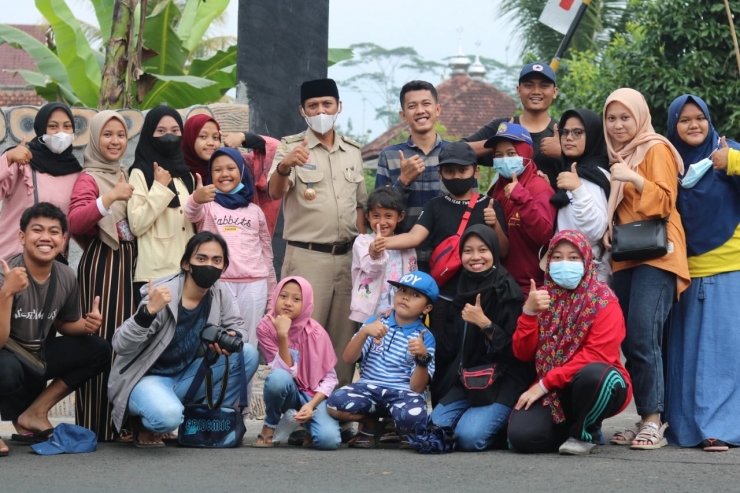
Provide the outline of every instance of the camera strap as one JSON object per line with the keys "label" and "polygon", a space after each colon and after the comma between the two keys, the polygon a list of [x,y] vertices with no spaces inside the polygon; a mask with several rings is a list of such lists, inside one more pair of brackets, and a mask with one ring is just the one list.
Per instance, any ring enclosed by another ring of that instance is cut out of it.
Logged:
{"label": "camera strap", "polygon": [[[209,361],[207,354],[196,373],[184,399],[184,404],[189,404],[193,402],[201,383],[205,380],[205,386],[206,402],[209,409],[217,409],[222,405],[228,385],[228,381],[230,373],[230,368],[229,357],[223,356],[226,358],[223,377],[222,376],[219,397],[216,403],[213,402],[213,372],[211,366],[215,361]],[[238,406],[243,408],[247,406],[247,386],[245,369],[245,365],[242,351],[235,356],[239,358],[240,384],[240,395]]]}

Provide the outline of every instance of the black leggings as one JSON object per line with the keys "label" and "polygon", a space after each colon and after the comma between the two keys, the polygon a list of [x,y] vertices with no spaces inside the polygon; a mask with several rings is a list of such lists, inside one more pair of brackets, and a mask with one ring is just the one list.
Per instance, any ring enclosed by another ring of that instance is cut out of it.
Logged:
{"label": "black leggings", "polygon": [[45,347],[46,373],[42,376],[37,376],[25,370],[15,355],[6,349],[0,349],[0,417],[6,421],[15,421],[46,388],[48,380],[59,378],[73,391],[109,366],[111,358],[111,347],[107,341],[97,336],[51,336],[46,340]]}
{"label": "black leggings", "polygon": [[543,406],[541,401],[532,404],[528,410],[515,410],[511,413],[508,429],[508,437],[511,447],[518,452],[527,453],[545,453],[557,451],[560,445],[570,437],[583,441],[592,442],[594,434],[600,430],[603,420],[614,415],[620,410],[628,396],[628,388],[620,372],[613,366],[603,363],[591,363],[579,370],[568,387],[559,392],[566,418],[565,424],[554,424],[549,405]]}

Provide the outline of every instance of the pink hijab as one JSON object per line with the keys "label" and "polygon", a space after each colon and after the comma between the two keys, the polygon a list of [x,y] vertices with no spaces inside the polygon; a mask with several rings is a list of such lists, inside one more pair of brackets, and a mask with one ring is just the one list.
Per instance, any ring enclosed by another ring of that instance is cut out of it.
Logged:
{"label": "pink hijab", "polygon": [[[670,149],[678,166],[679,172],[684,173],[683,161],[679,153],[667,138],[655,132],[651,122],[651,117],[648,105],[643,95],[639,92],[630,88],[620,88],[611,93],[605,103],[603,111],[604,121],[604,131],[610,162],[614,163],[622,161],[635,171],[643,161],[647,153],[654,145],[663,144]],[[613,142],[607,130],[606,119],[607,107],[613,102],[619,102],[627,108],[636,120],[637,132],[634,138],[626,145]],[[608,218],[613,217],[614,212],[623,199],[624,182],[612,181],[611,191],[608,203]]]}
{"label": "pink hijab", "polygon": [[[328,334],[320,324],[311,318],[314,306],[313,299],[313,290],[309,282],[301,277],[293,276],[281,280],[273,291],[270,315],[276,318],[275,306],[283,286],[290,281],[295,282],[301,287],[303,305],[299,316],[292,322],[289,334],[289,347],[298,351],[299,354],[296,379],[299,389],[313,391],[337,362],[336,354]],[[276,329],[266,315],[257,326],[257,337],[267,362],[271,363],[275,358],[279,350]]]}

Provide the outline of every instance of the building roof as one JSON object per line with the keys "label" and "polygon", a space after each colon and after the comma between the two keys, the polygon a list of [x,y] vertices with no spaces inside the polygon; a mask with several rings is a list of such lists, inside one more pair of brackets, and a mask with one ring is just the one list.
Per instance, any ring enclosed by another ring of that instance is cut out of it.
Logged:
{"label": "building roof", "polygon": [[[472,79],[468,74],[455,74],[437,86],[438,98],[442,108],[438,121],[447,128],[447,134],[458,139],[471,135],[487,123],[497,118],[511,117],[516,111],[516,100],[485,81]],[[377,157],[382,149],[398,139],[403,132],[408,133],[408,126],[404,121],[388,129],[388,130],[362,148],[362,154],[363,160],[370,160]]]}
{"label": "building roof", "polygon": [[[4,42],[0,47],[0,88],[5,89],[18,89],[25,88],[26,84],[22,76],[13,73],[12,71],[18,69],[35,70],[35,64],[33,59],[24,51],[13,47]],[[40,41],[44,42],[46,27],[41,25],[9,25],[29,34]]]}

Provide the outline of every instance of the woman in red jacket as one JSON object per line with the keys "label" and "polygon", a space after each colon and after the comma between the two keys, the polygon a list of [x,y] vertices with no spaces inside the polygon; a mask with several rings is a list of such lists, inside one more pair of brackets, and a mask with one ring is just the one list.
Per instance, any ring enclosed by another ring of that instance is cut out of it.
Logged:
{"label": "woman in red jacket", "polygon": [[545,287],[537,290],[534,280],[512,341],[514,356],[523,361],[535,361],[538,381],[520,397],[510,417],[508,436],[511,446],[518,452],[531,453],[558,452],[570,455],[586,455],[595,451],[603,420],[619,413],[629,404],[632,394],[630,377],[620,361],[620,345],[625,336],[625,323],[617,298],[606,284],[598,280],[591,247],[585,235],[575,230],[565,230],[558,233],[550,242],[546,258]]}

